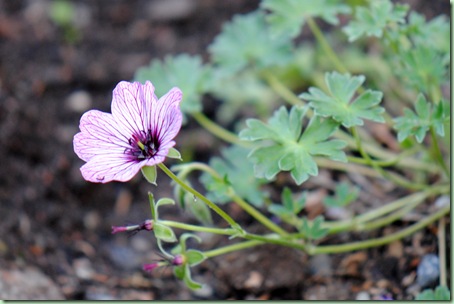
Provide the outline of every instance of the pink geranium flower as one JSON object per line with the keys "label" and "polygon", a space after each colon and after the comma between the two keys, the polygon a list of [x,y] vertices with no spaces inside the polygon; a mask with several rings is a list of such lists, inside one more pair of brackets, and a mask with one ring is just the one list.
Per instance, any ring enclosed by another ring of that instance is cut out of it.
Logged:
{"label": "pink geranium flower", "polygon": [[154,92],[154,86],[148,80],[144,85],[138,82],[130,83],[122,80],[113,91],[113,97],[111,107],[112,114],[94,110],[84,113],[80,121],[80,132],[74,136],[74,150],[81,159],[88,162],[81,167],[81,174],[87,181],[105,183],[112,181],[129,181],[143,166],[152,166],[163,162],[169,151],[176,144],[173,140],[181,128],[182,120],[182,114],[179,106],[182,96],[181,89],[173,88],[158,100]]}

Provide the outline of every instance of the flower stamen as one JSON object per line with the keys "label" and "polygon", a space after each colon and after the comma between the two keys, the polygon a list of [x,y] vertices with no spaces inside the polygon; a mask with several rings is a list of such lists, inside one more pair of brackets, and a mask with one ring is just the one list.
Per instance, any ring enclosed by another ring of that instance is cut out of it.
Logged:
{"label": "flower stamen", "polygon": [[157,136],[153,136],[150,128],[147,133],[142,130],[139,135],[134,134],[128,141],[131,148],[125,148],[125,154],[128,154],[132,156],[137,160],[149,159],[155,156],[159,149],[160,144],[159,140]]}

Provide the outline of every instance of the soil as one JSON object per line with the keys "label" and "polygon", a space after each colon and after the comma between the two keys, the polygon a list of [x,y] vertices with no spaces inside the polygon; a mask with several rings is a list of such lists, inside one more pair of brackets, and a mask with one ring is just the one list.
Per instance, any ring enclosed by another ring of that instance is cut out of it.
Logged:
{"label": "soil", "polygon": [[[200,291],[192,292],[172,276],[172,268],[159,269],[151,274],[141,271],[141,265],[160,258],[151,233],[141,232],[133,236],[110,233],[112,225],[141,222],[150,216],[146,193],[152,190],[157,197],[172,196],[170,181],[162,175],[158,179],[159,188],[154,188],[138,177],[127,183],[92,184],[83,180],[79,170],[83,162],[73,153],[72,138],[77,131],[81,114],[91,108],[110,111],[111,92],[118,81],[132,79],[135,69],[149,63],[151,59],[184,52],[207,57],[206,49],[223,24],[235,14],[254,11],[259,1],[243,0],[218,1],[206,0],[167,0],[163,1],[127,0],[73,1],[76,18],[74,29],[58,26],[48,17],[52,0],[0,0],[0,245],[0,299],[136,300],[256,299],[305,300],[317,299],[332,300],[355,299],[360,295],[372,298],[389,295],[396,299],[411,299],[414,295],[416,269],[423,254],[437,251],[436,227],[429,227],[408,238],[383,247],[345,254],[310,257],[293,249],[268,245],[228,254],[211,259],[194,268],[192,277],[205,285]],[[190,121],[180,134],[179,139],[196,133],[205,139],[195,148],[195,159],[206,162],[210,156],[217,153],[219,142]],[[430,18],[441,13],[449,14],[449,2],[440,1],[406,1]],[[331,243],[365,239],[378,235],[387,234],[412,222],[408,220],[395,223],[391,227],[370,233],[350,233],[325,241]],[[248,231],[265,232],[261,227],[254,226],[250,218],[229,204],[224,209],[238,218]],[[166,207],[161,217],[193,223],[195,218],[175,207]],[[230,242],[223,237],[203,235],[202,249],[211,249]],[[391,201],[397,193],[383,195],[371,190],[362,195],[375,196],[375,201]],[[372,188],[381,187],[362,181]]]}

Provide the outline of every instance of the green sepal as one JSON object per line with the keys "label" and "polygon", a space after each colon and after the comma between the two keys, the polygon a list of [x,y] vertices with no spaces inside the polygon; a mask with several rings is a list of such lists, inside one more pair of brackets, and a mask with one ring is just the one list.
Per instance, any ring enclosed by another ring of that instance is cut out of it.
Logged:
{"label": "green sepal", "polygon": [[179,266],[175,266],[174,269],[174,274],[178,279],[183,280],[185,276],[185,269],[186,269],[185,265],[181,265]]}
{"label": "green sepal", "polygon": [[146,180],[150,183],[156,186],[157,186],[156,180],[157,178],[157,171],[156,166],[143,166],[141,169],[141,171]]}
{"label": "green sepal", "polygon": [[148,192],[149,200],[150,207],[153,221],[156,223],[158,219],[158,216],[155,202],[154,197],[154,195],[150,192]]}
{"label": "green sepal", "polygon": [[179,159],[177,160],[182,160],[182,158],[180,153],[177,149],[173,148],[170,148],[167,155],[168,158]]}
{"label": "green sepal", "polygon": [[193,238],[199,242],[199,243],[202,241],[200,237],[194,234],[190,233],[183,233],[180,237],[180,243],[179,241],[181,248],[180,254],[185,254],[186,250],[186,242],[189,238]]}
{"label": "green sepal", "polygon": [[155,222],[154,224],[154,228],[153,230],[156,238],[166,242],[176,242],[177,240],[175,234],[171,228],[162,224],[158,222]]}
{"label": "green sepal", "polygon": [[205,260],[206,258],[205,253],[204,255],[201,251],[190,249],[186,251],[185,255],[187,262],[190,266],[194,266],[199,264]]}
{"label": "green sepal", "polygon": [[196,199],[192,194],[186,193],[185,198],[185,205],[189,207],[189,209],[198,221],[204,225],[209,226],[207,225],[212,225],[213,223],[212,217],[210,209],[205,203],[201,201]]}
{"label": "green sepal", "polygon": [[192,280],[190,271],[189,264],[184,265],[185,268],[184,277],[183,281],[185,282],[186,286],[193,290],[194,290],[198,289],[202,287],[202,284],[196,282]]}
{"label": "green sepal", "polygon": [[156,208],[160,207],[158,206],[171,205],[175,205],[175,201],[173,199],[169,198],[161,198],[161,200],[160,198],[156,204]]}

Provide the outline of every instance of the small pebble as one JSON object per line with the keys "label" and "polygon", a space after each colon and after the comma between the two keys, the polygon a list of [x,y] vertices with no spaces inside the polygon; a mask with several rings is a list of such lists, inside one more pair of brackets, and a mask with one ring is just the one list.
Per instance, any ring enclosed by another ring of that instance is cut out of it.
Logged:
{"label": "small pebble", "polygon": [[348,208],[340,207],[328,207],[326,211],[326,217],[331,219],[334,220],[348,220],[352,218],[352,212],[347,209]]}
{"label": "small pebble", "polygon": [[362,291],[358,293],[356,297],[356,300],[363,300],[367,301],[371,299],[369,294],[367,292],[363,291]]}
{"label": "small pebble", "polygon": [[435,204],[434,204],[436,208],[441,209],[446,206],[449,206],[450,204],[450,197],[447,195],[443,195],[445,196],[438,197],[435,202]]}
{"label": "small pebble", "polygon": [[88,92],[84,91],[75,91],[68,96],[65,103],[66,103],[67,108],[72,111],[78,113],[82,113],[86,111],[91,108],[92,104],[92,98],[90,94]]}
{"label": "small pebble", "polygon": [[162,21],[179,20],[187,18],[195,11],[196,7],[196,2],[193,0],[159,0],[150,2],[148,9],[148,14],[152,20]]}
{"label": "small pebble", "polygon": [[94,271],[91,264],[90,260],[86,258],[79,258],[74,260],[73,264],[75,271],[77,277],[83,280],[88,280],[92,278],[94,274]]}
{"label": "small pebble", "polygon": [[256,288],[260,287],[263,282],[264,279],[262,275],[257,271],[251,271],[248,278],[244,283],[244,287],[250,289]]}
{"label": "small pebble", "polygon": [[310,270],[313,275],[324,277],[328,277],[332,275],[333,268],[332,265],[331,257],[325,254],[321,254],[311,257],[310,262]]}
{"label": "small pebble", "polygon": [[[194,295],[201,298],[208,299],[212,297],[213,293],[213,289],[210,285],[206,284],[202,284],[202,287],[193,291]],[[201,282],[201,279],[196,279],[197,282]]]}
{"label": "small pebble", "polygon": [[433,254],[426,254],[422,259],[417,269],[417,282],[419,286],[424,287],[428,286],[438,280],[440,274],[439,265],[439,259],[437,255]]}

